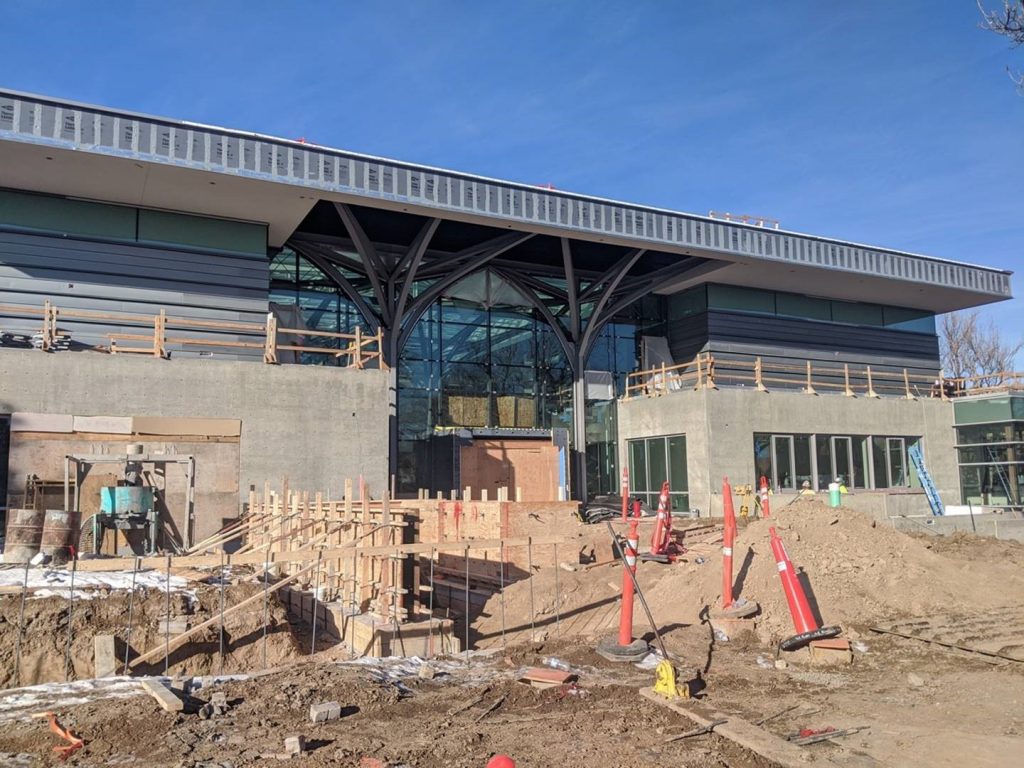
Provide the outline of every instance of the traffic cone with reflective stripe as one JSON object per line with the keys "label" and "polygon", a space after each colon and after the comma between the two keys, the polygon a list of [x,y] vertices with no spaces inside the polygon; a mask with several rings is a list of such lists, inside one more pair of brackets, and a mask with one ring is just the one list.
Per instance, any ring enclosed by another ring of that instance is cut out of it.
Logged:
{"label": "traffic cone with reflective stripe", "polygon": [[642,640],[634,640],[632,636],[634,592],[633,580],[637,570],[637,552],[639,545],[639,519],[633,516],[630,520],[629,534],[622,553],[624,559],[619,629],[617,638],[607,638],[599,642],[596,650],[603,657],[612,661],[638,661],[648,654],[648,644]]}
{"label": "traffic cone with reflective stripe", "polygon": [[722,600],[721,609],[713,614],[715,618],[742,618],[754,615],[758,610],[758,605],[744,600],[733,600],[733,551],[737,530],[737,526],[731,488],[727,476],[723,480],[723,511],[724,523],[722,556]]}
{"label": "traffic cone with reflective stripe", "polygon": [[761,476],[760,481],[760,493],[761,517],[766,518],[770,517],[770,511],[769,490],[768,481],[765,476]]}
{"label": "traffic cone with reflective stripe", "polygon": [[838,627],[821,627],[814,616],[782,541],[778,536],[775,528],[770,527],[770,544],[773,552],[788,605],[797,634],[780,642],[780,649],[788,651],[799,649],[814,640],[829,638],[839,635],[842,630]]}
{"label": "traffic cone with reflective stripe", "polygon": [[662,485],[656,519],[650,547],[650,556],[662,556],[667,554],[667,546],[671,535],[670,487],[667,480]]}

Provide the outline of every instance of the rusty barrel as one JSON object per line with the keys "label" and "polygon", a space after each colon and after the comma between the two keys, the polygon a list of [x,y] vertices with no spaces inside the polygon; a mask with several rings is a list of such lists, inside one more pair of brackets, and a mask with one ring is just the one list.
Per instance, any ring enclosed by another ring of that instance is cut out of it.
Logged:
{"label": "rusty barrel", "polygon": [[46,510],[43,520],[41,540],[39,550],[45,555],[50,555],[57,562],[66,562],[69,556],[69,546],[74,545],[77,549],[80,523],[80,513],[76,511],[54,510]]}
{"label": "rusty barrel", "polygon": [[8,509],[4,555],[4,562],[25,564],[40,551],[45,512],[41,510],[27,509]]}

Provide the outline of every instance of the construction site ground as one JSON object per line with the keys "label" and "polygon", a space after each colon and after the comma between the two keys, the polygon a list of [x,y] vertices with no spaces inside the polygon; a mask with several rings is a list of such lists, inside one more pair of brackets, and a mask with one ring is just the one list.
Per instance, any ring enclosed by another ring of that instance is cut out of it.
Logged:
{"label": "construction site ground", "polygon": [[[225,768],[279,764],[287,736],[304,735],[308,751],[290,762],[312,766],[483,766],[494,753],[509,753],[520,766],[773,766],[778,764],[716,733],[666,741],[697,725],[682,715],[638,695],[653,683],[654,670],[607,662],[593,651],[596,639],[615,633],[622,573],[618,562],[541,569],[492,597],[470,628],[478,653],[428,662],[437,675],[421,678],[418,659],[349,660],[345,648],[322,645],[310,656],[309,627],[277,620],[268,671],[264,673],[258,617],[239,617],[223,672],[248,674],[245,679],[219,680],[192,692],[191,709],[223,690],[231,707],[207,720],[192,712],[167,713],[135,682],[123,678],[0,691],[0,765],[56,765],[59,740],[33,713],[50,710],[86,744],[69,758],[66,765]],[[803,501],[741,528],[736,545],[736,594],[761,606],[756,630],[717,640],[704,618],[720,599],[721,571],[715,530],[696,520],[681,537],[687,550],[675,564],[641,563],[639,580],[671,654],[682,671],[702,673],[701,705],[755,725],[780,738],[802,729],[865,727],[855,734],[801,748],[805,765],[882,766],[1003,766],[1019,764],[1024,748],[1024,635],[1020,599],[1024,592],[1024,546],[970,536],[908,536],[856,513]],[[776,525],[824,623],[839,625],[855,645],[852,664],[813,665],[806,651],[777,654],[776,643],[793,631],[768,541],[768,525]],[[516,679],[549,655],[567,661],[579,678],[576,686],[539,690]],[[215,634],[174,659],[171,674],[213,675],[222,669]],[[60,636],[63,599],[51,596],[28,602],[39,633]],[[0,645],[7,674],[16,598],[0,597]],[[603,526],[580,526],[580,550],[601,552],[609,538]],[[309,706],[335,700],[344,708],[340,720],[311,724]],[[213,605],[217,587],[197,587],[198,611]],[[886,627],[947,642],[943,645],[873,631]],[[634,634],[654,640],[638,604]],[[92,645],[87,622],[80,626],[80,656]],[[47,670],[64,657],[61,643],[55,639]],[[229,600],[236,602],[257,587],[241,583]],[[154,618],[165,596],[152,596]],[[39,657],[42,641],[26,641]],[[117,623],[114,607],[106,631]]]}

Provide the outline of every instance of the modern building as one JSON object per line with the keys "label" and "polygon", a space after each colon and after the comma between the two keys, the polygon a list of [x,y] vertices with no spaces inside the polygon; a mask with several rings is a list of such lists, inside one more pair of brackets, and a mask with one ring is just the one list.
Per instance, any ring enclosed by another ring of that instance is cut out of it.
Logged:
{"label": "modern building", "polygon": [[[839,475],[852,490],[883,493],[914,487],[917,475],[907,449],[918,444],[943,495],[976,496],[977,481],[962,469],[971,465],[965,426],[954,432],[951,404],[930,394],[940,368],[935,315],[1010,298],[1008,271],[784,230],[769,223],[682,213],[379,158],[279,138],[10,91],[0,91],[0,413],[68,416],[62,428],[89,442],[85,417],[237,420],[236,453],[209,459],[235,478],[217,480],[217,493],[244,497],[248,488],[287,476],[294,486],[339,491],[342,478],[362,476],[373,490],[392,486],[400,494],[516,489],[523,497],[585,499],[619,492],[622,464],[629,465],[632,493],[654,495],[668,478],[679,505],[714,511],[722,474],[746,484],[765,474],[778,491],[823,487]],[[12,493],[33,469],[21,462],[8,471]],[[122,422],[119,434],[154,437]]]}

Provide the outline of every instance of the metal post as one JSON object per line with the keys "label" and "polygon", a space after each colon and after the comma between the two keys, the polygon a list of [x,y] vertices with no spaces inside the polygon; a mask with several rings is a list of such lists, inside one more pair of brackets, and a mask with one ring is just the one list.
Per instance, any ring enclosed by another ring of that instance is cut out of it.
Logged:
{"label": "metal post", "polygon": [[465,628],[464,632],[465,638],[465,646],[464,650],[466,663],[469,664],[469,631],[470,621],[469,568],[469,551],[467,545],[465,552]]}
{"label": "metal post", "polygon": [[429,610],[428,633],[427,654],[431,655],[433,644],[433,639],[432,634],[434,615],[434,565],[435,549],[431,547],[430,556],[429,581],[430,587]]}
{"label": "metal post", "polygon": [[527,546],[528,552],[528,569],[529,575],[530,597],[531,629],[531,642],[536,642],[535,619],[534,584],[533,579],[532,546],[532,537],[529,537]]}
{"label": "metal post", "polygon": [[316,566],[314,572],[312,608],[313,609],[312,626],[312,638],[310,655],[314,654],[316,650],[317,611],[318,605],[318,589],[320,569],[323,551],[321,548],[318,552]]}
{"label": "metal post", "polygon": [[267,669],[267,641],[269,578],[269,560],[270,556],[269,546],[265,554],[264,586],[263,609],[262,653],[262,668]]}
{"label": "metal post", "polygon": [[135,595],[137,575],[141,558],[137,557],[134,560],[133,565],[131,589],[129,599],[126,636],[125,643],[125,650],[124,673],[129,674],[129,658],[131,637],[133,618],[133,607]]}
{"label": "metal post", "polygon": [[500,566],[499,570],[500,576],[500,597],[501,619],[501,624],[502,644],[503,652],[507,651],[506,638],[505,599],[504,591],[505,585],[505,568],[504,543],[499,544],[500,560]]}
{"label": "metal post", "polygon": [[221,549],[220,584],[219,603],[220,618],[219,627],[219,650],[220,662],[219,667],[221,676],[224,672],[224,658],[225,654],[224,645],[224,623],[225,601],[225,585],[226,581],[225,572],[225,555],[222,544]]}
{"label": "metal post", "polygon": [[25,564],[25,572],[19,612],[18,629],[14,654],[15,660],[14,683],[14,687],[20,687],[20,649],[24,624],[24,612],[26,600],[29,576],[29,571],[31,563],[27,560]]}
{"label": "metal post", "polygon": [[167,561],[165,588],[166,592],[165,607],[166,605],[164,634],[165,642],[165,655],[164,674],[167,675],[169,670],[169,647],[170,629],[169,625],[170,617],[170,583],[171,555],[167,554]]}
{"label": "metal post", "polygon": [[72,567],[68,601],[68,624],[67,641],[65,659],[65,682],[69,681],[71,666],[71,653],[72,635],[73,613],[73,600],[75,577],[77,569],[77,554],[72,550]]}
{"label": "metal post", "polygon": [[560,632],[560,591],[559,574],[560,568],[558,558],[558,548],[557,543],[553,543],[553,551],[555,567],[555,574],[554,578],[555,584],[555,604],[554,604],[556,623],[556,631]]}

